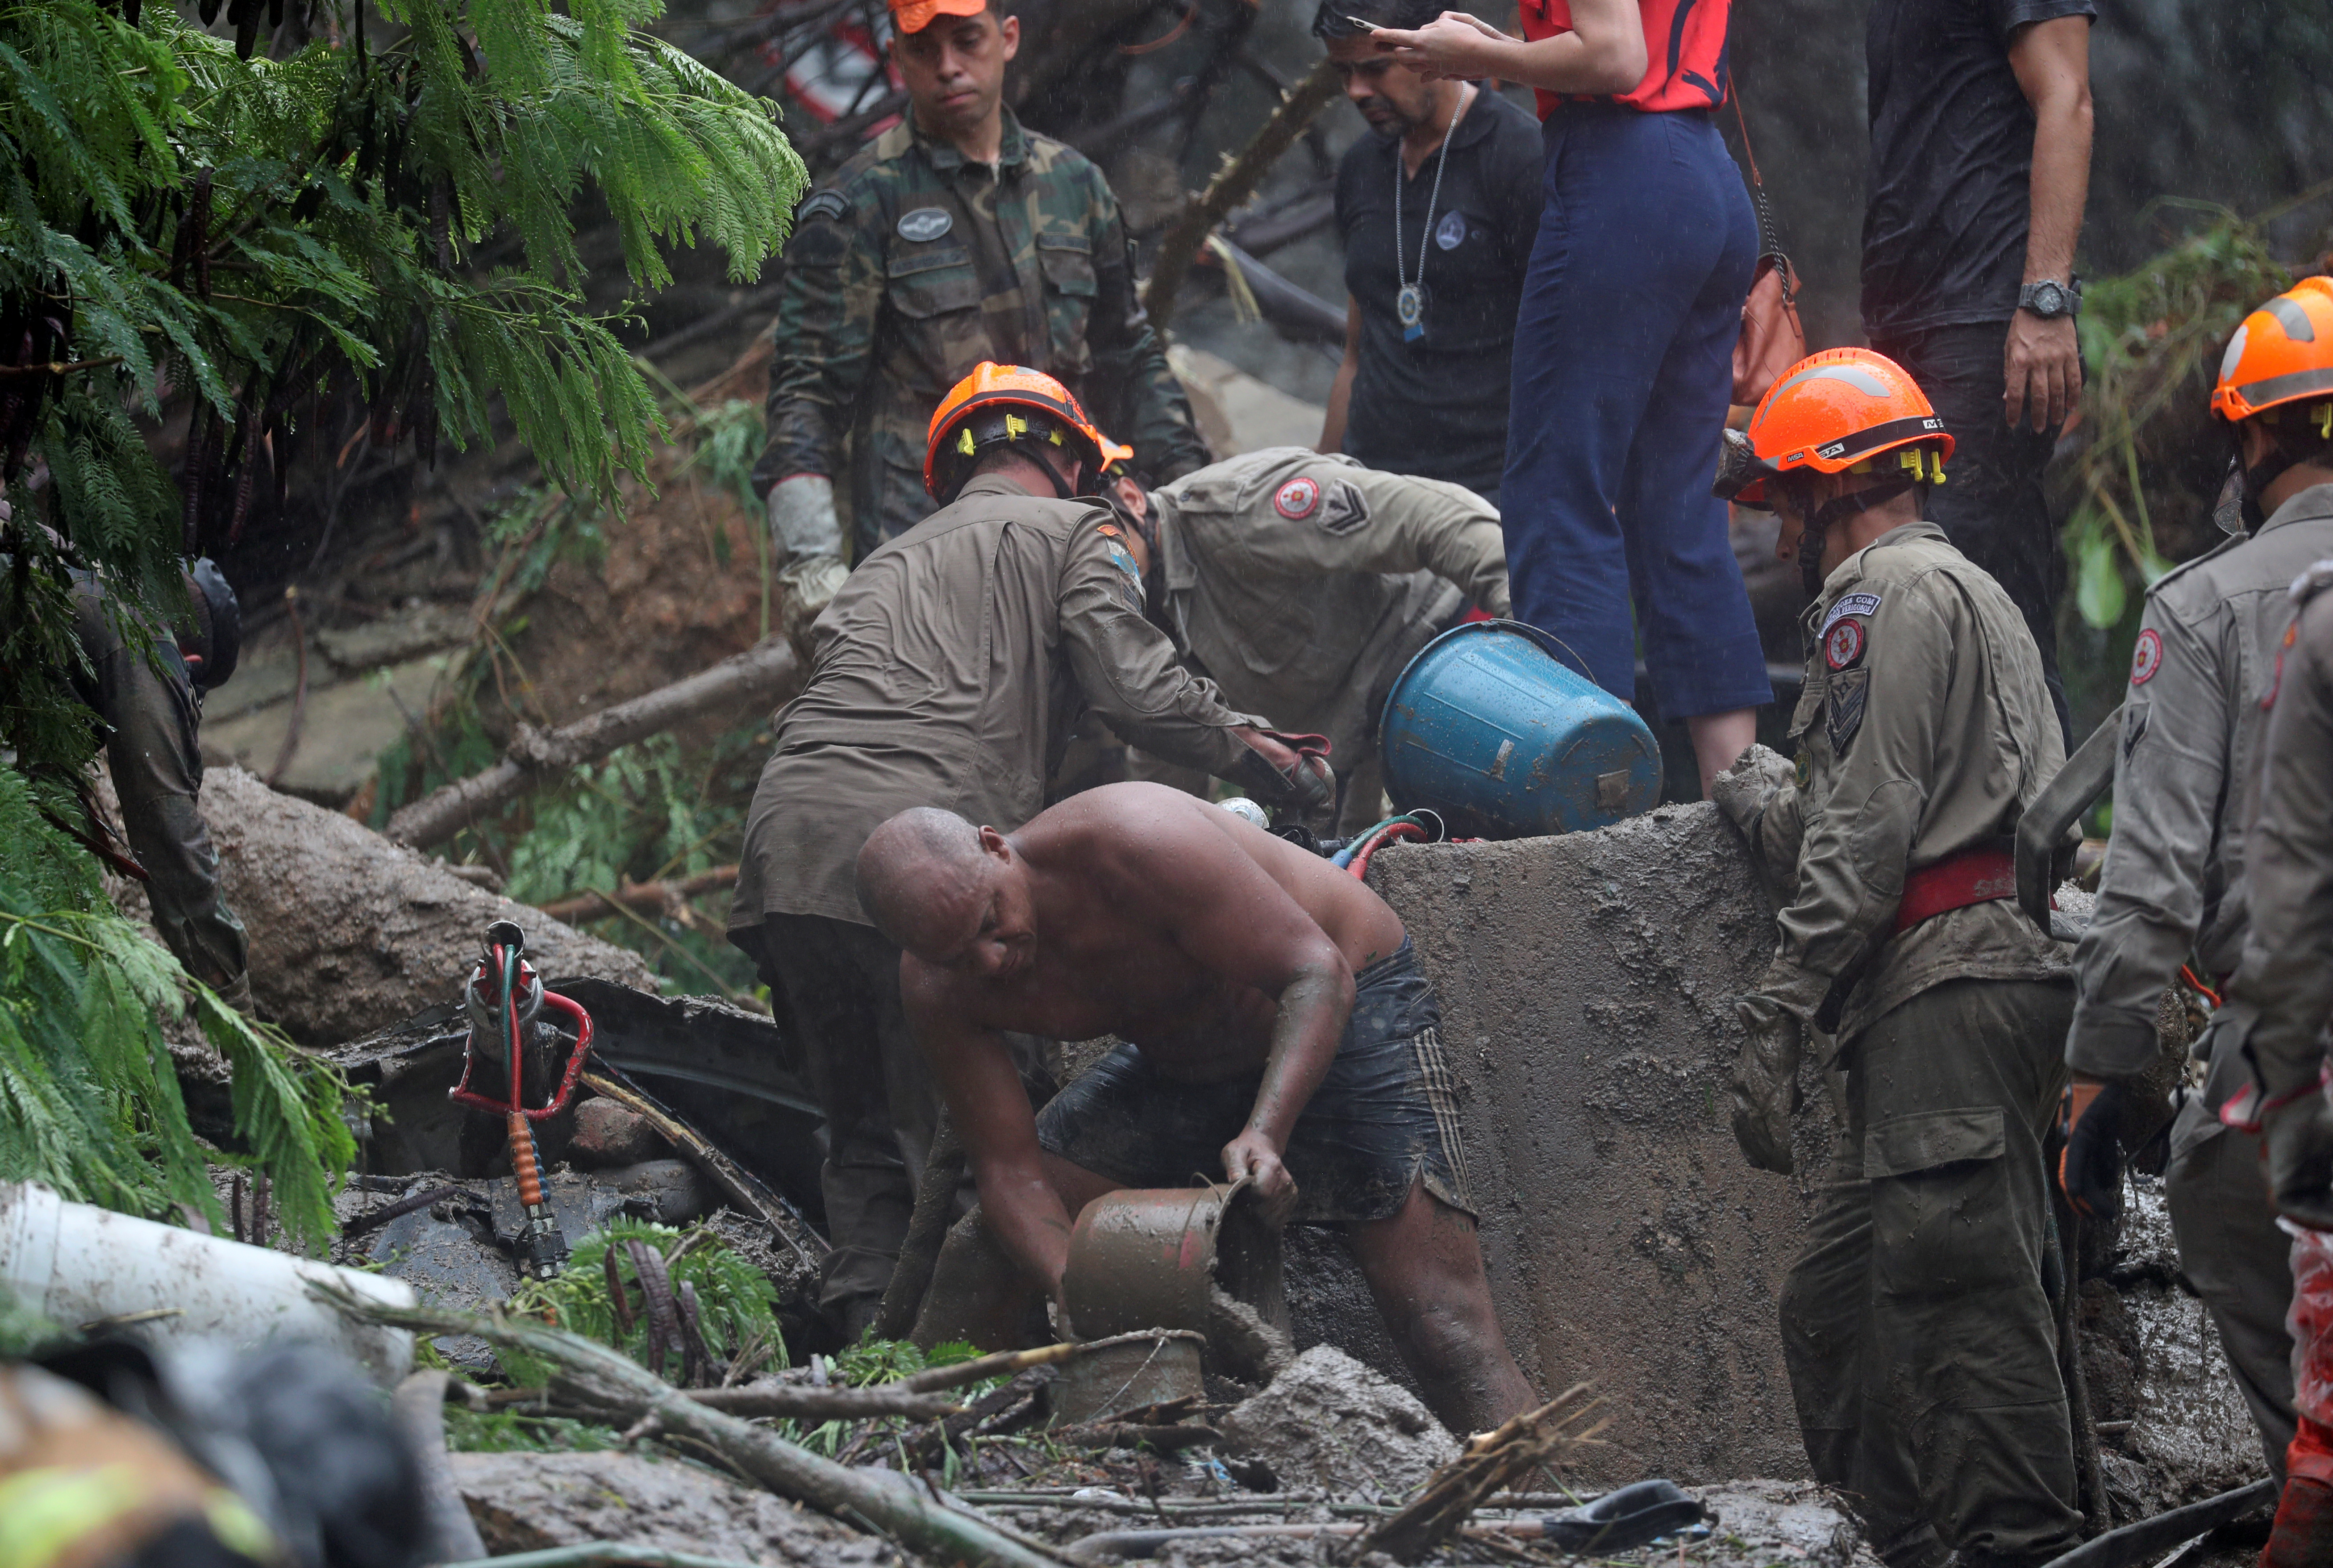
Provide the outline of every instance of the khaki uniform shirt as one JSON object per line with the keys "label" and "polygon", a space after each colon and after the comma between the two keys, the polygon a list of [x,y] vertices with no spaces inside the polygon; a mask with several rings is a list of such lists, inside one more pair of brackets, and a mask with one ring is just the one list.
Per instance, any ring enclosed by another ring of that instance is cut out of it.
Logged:
{"label": "khaki uniform shirt", "polygon": [[2325,1059],[2325,1029],[2333,1014],[2333,558],[2316,563],[2291,587],[2299,614],[2280,650],[2280,668],[2272,675],[2264,772],[2261,774],[2246,886],[2251,927],[2234,992],[2257,1018],[2249,1038],[2264,1089],[2272,1095],[2314,1082]]}
{"label": "khaki uniform shirt", "polygon": [[2115,782],[2113,826],[2092,922],[2074,954],[2079,995],[2067,1053],[2070,1067],[2108,1078],[2143,1072],[2158,1053],[2155,1012],[2163,993],[2192,954],[2206,984],[2215,984],[2237,968],[2248,925],[2243,887],[2245,783],[2256,775],[2268,717],[2262,703],[2273,682],[2279,646],[2295,616],[2290,585],[2312,562],[2333,553],[2333,486],[2320,486],[2292,497],[2255,534],[2230,541],[2160,579],[2149,592],[2132,665]]}
{"label": "khaki uniform shirt", "polygon": [[1499,513],[1459,485],[1371,470],[1347,457],[1295,447],[1261,449],[1200,470],[1155,492],[1166,623],[1179,652],[1219,684],[1231,704],[1268,715],[1279,729],[1327,734],[1340,776],[1353,773],[1374,753],[1378,718],[1392,683],[1416,652],[1471,603],[1503,618],[1511,609]]}
{"label": "khaki uniform shirt", "polygon": [[1009,831],[1035,815],[1078,716],[1090,704],[1128,737],[1171,760],[1222,773],[1245,748],[1231,731],[1265,721],[1228,709],[1211,683],[1181,669],[1168,639],[1143,618],[1141,578],[1112,514],[1095,505],[1032,496],[1010,480],[991,475],[973,478],[955,501],[861,563],[812,627],[813,659],[804,691],[785,707],[750,811],[730,928],[758,925],[768,913],[804,913],[867,925],[855,889],[855,856],[874,828],[902,809],[932,805]]}
{"label": "khaki uniform shirt", "polygon": [[2008,847],[2024,808],[2064,762],[2063,745],[2030,630],[2002,588],[1953,547],[1938,526],[1923,521],[1894,529],[1835,569],[1805,619],[1812,651],[1791,733],[1798,751],[1797,784],[1778,789],[1757,821],[1752,844],[1771,869],[1796,867],[1784,890],[1777,956],[1758,987],[1800,1018],[1848,1038],[1926,988],[1955,978],[2056,979],[2067,972],[2061,950],[2008,898],[1947,911],[1893,935],[1906,872],[1981,846]]}
{"label": "khaki uniform shirt", "polygon": [[1136,448],[1138,467],[1164,481],[1205,463],[1208,452],[1136,292],[1130,245],[1114,194],[1095,166],[1066,144],[1025,131],[1007,110],[998,164],[969,163],[951,143],[925,137],[908,118],[849,161],[800,207],[773,332],[777,347],[768,393],[769,441],[754,476],[758,492],[796,474],[829,476],[860,558],[933,510],[921,479],[929,418],[944,393],[984,361],[1026,366],[1061,380],[1103,431]]}

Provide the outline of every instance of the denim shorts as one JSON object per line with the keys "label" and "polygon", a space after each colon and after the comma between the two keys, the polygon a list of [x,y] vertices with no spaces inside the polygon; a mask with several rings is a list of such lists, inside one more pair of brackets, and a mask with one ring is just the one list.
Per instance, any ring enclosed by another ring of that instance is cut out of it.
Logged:
{"label": "denim shorts", "polygon": [[[1330,1070],[1294,1126],[1282,1159],[1299,1190],[1295,1221],[1343,1225],[1387,1218],[1398,1211],[1419,1179],[1439,1201],[1474,1216],[1452,1075],[1439,1038],[1439,1003],[1407,938],[1397,951],[1359,972],[1352,1011]],[[1138,1046],[1120,1044],[1056,1096],[1037,1118],[1039,1141],[1048,1152],[1130,1188],[1168,1188],[1224,1179],[1222,1149],[1245,1127],[1262,1081],[1262,1071],[1215,1082],[1191,1084],[1163,1078]]]}

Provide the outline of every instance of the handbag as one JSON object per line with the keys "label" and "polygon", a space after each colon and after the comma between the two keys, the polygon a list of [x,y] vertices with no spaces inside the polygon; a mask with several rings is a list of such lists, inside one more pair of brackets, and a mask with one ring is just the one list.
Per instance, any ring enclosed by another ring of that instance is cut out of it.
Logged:
{"label": "handbag", "polygon": [[1750,173],[1752,192],[1759,226],[1761,252],[1742,314],[1741,331],[1733,351],[1732,402],[1738,406],[1755,406],[1791,366],[1807,356],[1806,338],[1794,301],[1800,285],[1790,258],[1780,246],[1777,227],[1751,145],[1737,91],[1732,95]]}

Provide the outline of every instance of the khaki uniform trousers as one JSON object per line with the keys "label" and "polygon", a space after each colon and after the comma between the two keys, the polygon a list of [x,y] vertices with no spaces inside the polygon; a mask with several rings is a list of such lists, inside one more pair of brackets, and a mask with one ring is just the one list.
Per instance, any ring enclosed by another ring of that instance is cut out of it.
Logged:
{"label": "khaki uniform trousers", "polygon": [[2068,1404],[2058,1370],[2053,1315],[2041,1282],[2050,1206],[2040,1142],[2056,1112],[2066,1073],[2059,1054],[2073,1005],[2070,986],[2043,982],[1956,979],[1922,992],[1842,1045],[1847,1113],[1806,1249],[1790,1269],[1781,1301],[1784,1348],[1805,1443],[1816,1477],[1856,1499],[1879,1554],[1894,1568],[1933,1568],[1956,1549],[1963,1563],[2040,1562],[2079,1542]]}

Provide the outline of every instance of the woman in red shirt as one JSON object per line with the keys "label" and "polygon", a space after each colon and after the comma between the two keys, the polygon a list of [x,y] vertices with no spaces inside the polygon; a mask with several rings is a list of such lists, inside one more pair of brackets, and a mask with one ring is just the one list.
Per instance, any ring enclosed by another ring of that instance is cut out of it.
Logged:
{"label": "woman in red shirt", "polygon": [[1501,495],[1515,615],[1563,639],[1607,690],[1632,701],[1639,636],[1656,708],[1688,725],[1704,787],[1754,739],[1754,709],[1773,698],[1745,589],[1727,537],[1725,506],[1709,494],[1731,393],[1731,356],[1760,244],[1752,205],[1711,113],[1726,95],[1726,0],[1520,0],[1523,39],[1454,11],[1415,31],[1377,29],[1372,39],[1398,61],[1437,77],[1506,79],[1535,88],[1543,126],[1545,203],[1516,324],[1506,467]]}

